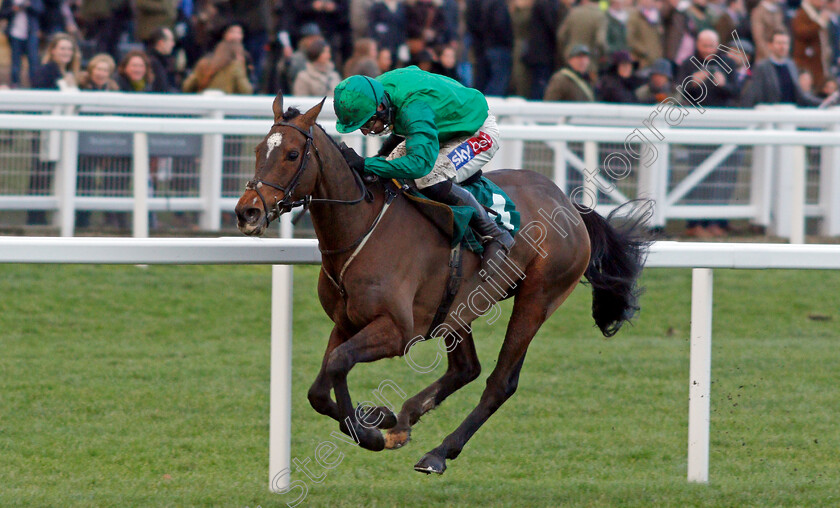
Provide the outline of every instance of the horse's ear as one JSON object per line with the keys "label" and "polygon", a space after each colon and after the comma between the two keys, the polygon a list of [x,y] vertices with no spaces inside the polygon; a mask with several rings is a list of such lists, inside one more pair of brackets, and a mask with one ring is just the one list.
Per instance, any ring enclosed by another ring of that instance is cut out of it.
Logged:
{"label": "horse's ear", "polygon": [[283,99],[282,90],[278,92],[278,93],[273,102],[273,107],[272,105],[274,116],[274,120],[276,124],[282,120],[283,112]]}
{"label": "horse's ear", "polygon": [[302,118],[306,125],[313,125],[321,111],[325,101],[326,97],[324,99],[314,106],[309,110],[303,114]]}

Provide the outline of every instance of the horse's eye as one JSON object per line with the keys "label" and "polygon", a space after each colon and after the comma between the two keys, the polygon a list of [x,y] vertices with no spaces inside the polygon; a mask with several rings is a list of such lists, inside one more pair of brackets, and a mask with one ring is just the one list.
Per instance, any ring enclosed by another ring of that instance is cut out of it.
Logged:
{"label": "horse's eye", "polygon": [[299,156],[299,152],[295,151],[290,151],[287,155],[287,159],[292,161],[297,159]]}

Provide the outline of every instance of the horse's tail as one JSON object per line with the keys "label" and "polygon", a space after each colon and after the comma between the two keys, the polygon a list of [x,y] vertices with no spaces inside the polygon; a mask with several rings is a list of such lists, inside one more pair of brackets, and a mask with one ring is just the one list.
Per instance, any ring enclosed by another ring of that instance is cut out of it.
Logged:
{"label": "horse's tail", "polygon": [[631,319],[639,309],[638,300],[644,289],[636,285],[645,262],[647,249],[651,241],[647,232],[646,223],[653,211],[653,202],[649,200],[635,200],[617,208],[605,219],[593,210],[575,203],[575,207],[580,213],[589,235],[591,247],[591,257],[584,275],[591,285],[593,290],[592,313],[598,327],[607,338],[616,334],[623,324]]}

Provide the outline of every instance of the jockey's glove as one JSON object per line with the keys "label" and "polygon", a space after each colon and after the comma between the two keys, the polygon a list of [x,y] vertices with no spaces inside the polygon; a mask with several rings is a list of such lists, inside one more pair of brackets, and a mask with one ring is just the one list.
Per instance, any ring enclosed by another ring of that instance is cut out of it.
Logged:
{"label": "jockey's glove", "polygon": [[356,153],[354,149],[341,142],[340,148],[340,152],[347,163],[349,167],[360,174],[364,174],[365,158]]}

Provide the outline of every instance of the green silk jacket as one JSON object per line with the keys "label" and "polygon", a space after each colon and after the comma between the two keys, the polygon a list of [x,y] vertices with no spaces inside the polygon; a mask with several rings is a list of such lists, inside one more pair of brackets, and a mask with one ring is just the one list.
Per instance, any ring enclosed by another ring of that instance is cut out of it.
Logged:
{"label": "green silk jacket", "polygon": [[365,170],[386,178],[418,179],[430,173],[438,156],[440,144],[459,136],[469,136],[478,131],[488,116],[488,107],[486,99],[480,91],[464,86],[451,78],[423,71],[414,65],[384,73],[376,78],[385,88],[395,109],[393,129],[395,133],[406,138],[406,155],[389,161],[381,157],[370,157],[365,160]]}

